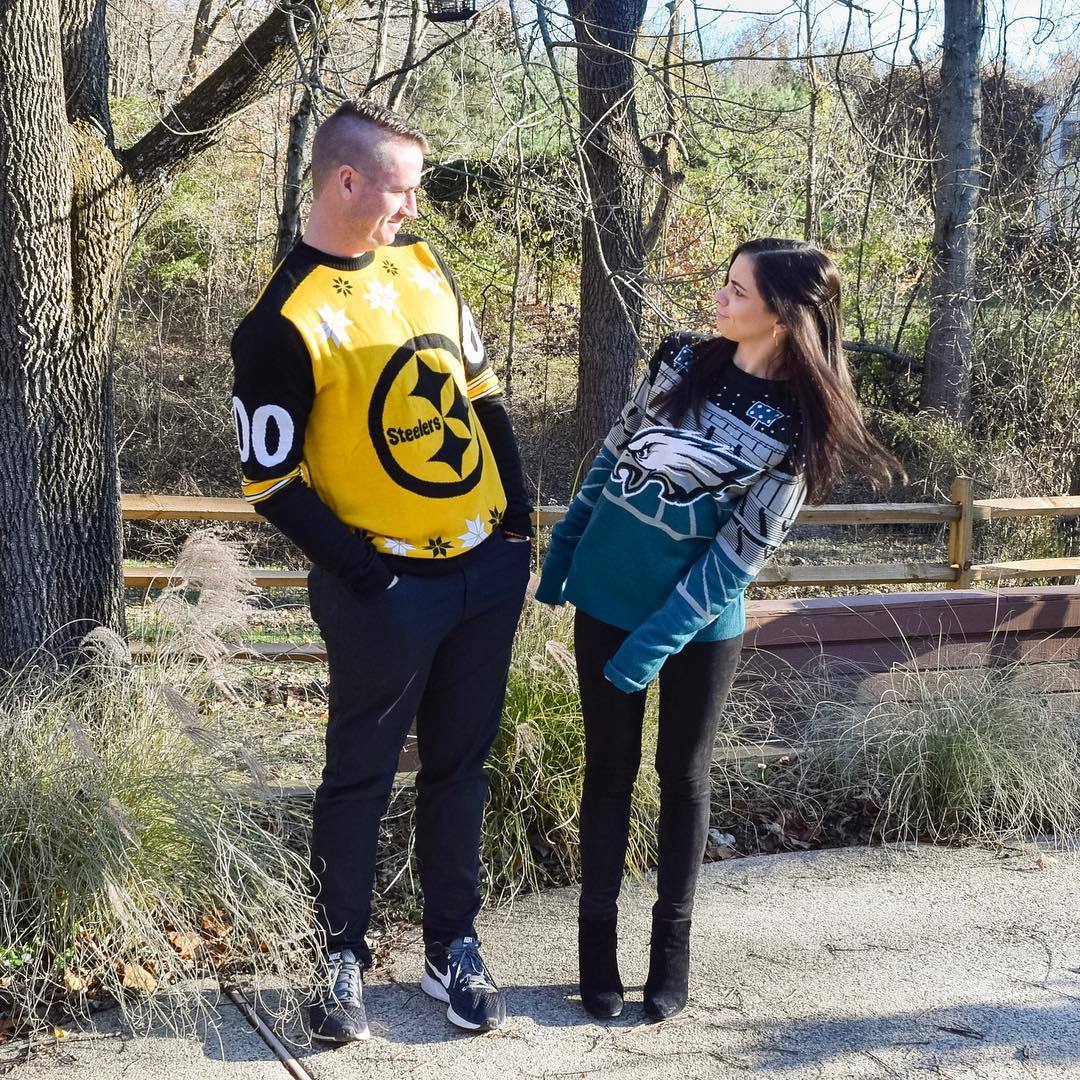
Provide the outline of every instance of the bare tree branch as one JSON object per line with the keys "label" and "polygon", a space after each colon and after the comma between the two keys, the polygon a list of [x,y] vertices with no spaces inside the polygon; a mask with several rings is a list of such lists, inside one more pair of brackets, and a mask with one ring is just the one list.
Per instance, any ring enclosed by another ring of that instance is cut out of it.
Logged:
{"label": "bare tree branch", "polygon": [[423,16],[421,0],[412,0],[411,4],[409,37],[401,67],[396,73],[396,77],[387,101],[388,106],[393,109],[398,108],[408,86],[410,72],[417,63],[417,54],[422,43],[428,25]]}
{"label": "bare tree branch", "polygon": [[677,152],[680,146],[679,131],[681,120],[681,112],[672,67],[674,60],[680,56],[681,38],[681,0],[670,0],[669,6],[670,14],[668,32],[664,53],[662,85],[667,128],[660,136],[660,148],[657,158],[660,174],[660,190],[643,234],[643,243],[646,254],[652,252],[663,233],[674,192],[685,178],[685,174],[676,170]]}
{"label": "bare tree branch", "polygon": [[922,359],[885,346],[863,341],[846,341],[842,342],[844,350],[855,353],[879,356],[895,364],[904,366],[911,370],[922,370]]}
{"label": "bare tree branch", "polygon": [[182,100],[194,85],[200,70],[211,39],[215,29],[229,9],[227,4],[223,3],[215,16],[211,17],[214,0],[199,0],[193,27],[192,39],[184,75],[178,87],[176,97]]}
{"label": "bare tree branch", "polygon": [[138,187],[142,206],[146,209],[153,208],[162,193],[190,159],[204,151],[221,137],[225,125],[235,114],[256,101],[282,76],[293,60],[296,40],[307,47],[330,7],[326,0],[319,0],[319,6],[310,7],[297,3],[275,9],[218,68],[209,75],[160,122],[122,156],[128,174]]}

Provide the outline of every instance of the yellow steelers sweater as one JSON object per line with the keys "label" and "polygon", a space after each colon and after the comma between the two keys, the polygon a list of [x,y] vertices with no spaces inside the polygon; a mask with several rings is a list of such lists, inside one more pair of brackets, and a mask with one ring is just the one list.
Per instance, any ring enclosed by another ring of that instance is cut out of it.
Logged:
{"label": "yellow steelers sweater", "polygon": [[280,265],[235,333],[232,345],[235,375],[233,405],[245,497],[314,559],[363,589],[386,583],[389,568],[434,571],[433,564],[471,554],[504,520],[517,531],[529,532],[528,507],[516,446],[501,401],[500,389],[468,310],[444,261],[423,240],[401,235],[394,244],[355,258],[333,258],[300,242]]}

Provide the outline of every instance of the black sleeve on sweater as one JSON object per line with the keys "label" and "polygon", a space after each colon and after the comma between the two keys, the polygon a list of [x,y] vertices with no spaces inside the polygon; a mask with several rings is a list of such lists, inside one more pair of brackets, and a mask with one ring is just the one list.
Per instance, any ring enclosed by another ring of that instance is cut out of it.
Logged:
{"label": "black sleeve on sweater", "polygon": [[299,469],[303,456],[306,427],[315,396],[315,387],[310,354],[295,324],[267,305],[260,305],[245,317],[234,334],[231,345],[234,369],[233,408],[243,475],[246,484],[262,485],[267,481],[286,480]]}
{"label": "black sleeve on sweater", "polygon": [[474,401],[472,404],[493,453],[507,499],[507,506],[501,524],[510,531],[529,537],[534,535],[532,516],[533,506],[524,477],[517,441],[500,395],[493,395]]}
{"label": "black sleeve on sweater", "polygon": [[257,511],[268,520],[304,552],[313,563],[339,577],[357,594],[373,593],[385,589],[391,582],[393,575],[368,539],[342,522],[319,497],[317,493],[300,480],[295,480],[281,490],[256,504]]}

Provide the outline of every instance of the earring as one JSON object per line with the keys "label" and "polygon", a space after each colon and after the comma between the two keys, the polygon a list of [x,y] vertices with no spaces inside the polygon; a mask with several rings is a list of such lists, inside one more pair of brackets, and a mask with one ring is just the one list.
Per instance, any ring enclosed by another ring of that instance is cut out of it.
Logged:
{"label": "earring", "polygon": [[779,327],[778,324],[774,324],[772,331],[772,339],[774,346],[777,344],[777,336]]}

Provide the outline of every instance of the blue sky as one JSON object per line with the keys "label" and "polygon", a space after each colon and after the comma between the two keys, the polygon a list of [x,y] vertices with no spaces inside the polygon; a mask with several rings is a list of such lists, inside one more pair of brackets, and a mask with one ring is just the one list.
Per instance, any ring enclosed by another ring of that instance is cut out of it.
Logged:
{"label": "blue sky", "polygon": [[[988,55],[998,55],[1003,37],[1011,65],[1030,74],[1041,73],[1062,52],[1069,49],[1080,51],[1080,6],[1073,0],[988,0],[985,46]],[[903,62],[913,41],[922,56],[933,51],[941,41],[943,0],[853,0],[854,7],[850,10],[853,40],[872,47],[883,62],[891,59],[898,39],[901,47],[896,59]],[[802,35],[804,0],[697,0],[698,17],[710,43],[733,40],[748,23],[767,23],[779,33],[786,30],[789,36]],[[849,6],[841,0],[811,0],[815,23],[815,37],[820,40],[839,40],[849,16]],[[662,18],[664,3],[659,0],[650,0],[650,11],[654,18]]]}

